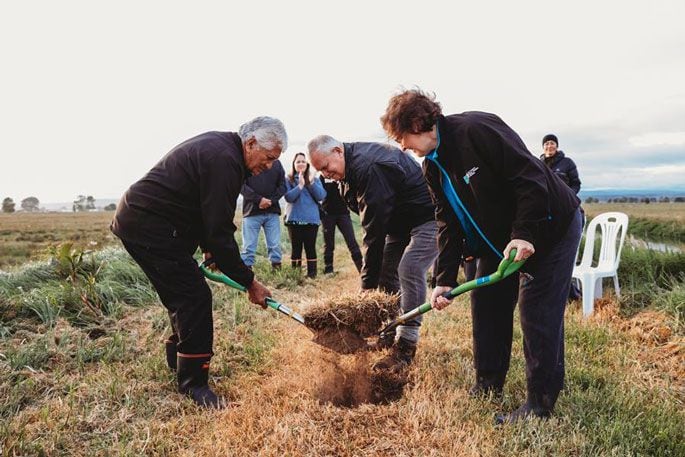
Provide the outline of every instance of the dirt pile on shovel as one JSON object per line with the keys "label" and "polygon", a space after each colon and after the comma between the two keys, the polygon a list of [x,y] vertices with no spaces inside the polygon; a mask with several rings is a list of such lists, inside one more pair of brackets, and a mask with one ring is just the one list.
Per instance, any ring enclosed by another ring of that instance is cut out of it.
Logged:
{"label": "dirt pile on shovel", "polygon": [[315,333],[314,342],[343,354],[354,353],[368,348],[365,338],[376,336],[385,322],[397,316],[399,305],[399,296],[378,291],[367,291],[357,294],[343,294],[325,302],[310,306],[303,314],[306,325]]}
{"label": "dirt pile on shovel", "polygon": [[354,407],[364,404],[380,404],[398,400],[402,395],[405,386],[409,380],[407,370],[397,373],[385,370],[373,370],[373,363],[387,353],[369,353],[366,338],[376,337],[383,326],[389,321],[397,317],[399,306],[399,296],[376,291],[366,291],[359,294],[343,294],[323,303],[310,306],[303,314],[307,326],[315,333],[314,342],[335,351],[324,351],[319,354],[320,360],[316,368],[313,383],[316,395],[320,402],[343,407]]}

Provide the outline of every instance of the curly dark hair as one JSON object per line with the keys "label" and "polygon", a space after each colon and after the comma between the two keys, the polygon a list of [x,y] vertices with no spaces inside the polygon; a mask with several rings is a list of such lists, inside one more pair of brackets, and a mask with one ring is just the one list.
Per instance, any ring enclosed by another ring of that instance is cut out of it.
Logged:
{"label": "curly dark hair", "polygon": [[380,118],[383,129],[386,131],[389,137],[399,142],[405,133],[422,133],[431,130],[436,123],[438,118],[442,113],[441,107],[439,103],[435,101],[435,94],[424,92],[417,88],[409,90],[406,90],[392,97],[389,101],[385,114]]}

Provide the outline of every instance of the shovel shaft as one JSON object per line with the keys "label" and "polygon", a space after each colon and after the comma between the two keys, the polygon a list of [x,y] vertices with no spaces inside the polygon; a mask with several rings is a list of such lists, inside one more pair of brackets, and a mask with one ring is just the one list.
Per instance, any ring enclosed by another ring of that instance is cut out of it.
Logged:
{"label": "shovel shaft", "polygon": [[[516,255],[516,249],[511,250],[508,260],[503,258],[499,265],[497,271],[487,276],[480,277],[462,284],[450,291],[444,293],[442,296],[450,300],[468,291],[498,282],[517,271],[518,271],[526,260],[515,262],[513,260]],[[430,301],[421,305],[413,310],[398,317],[385,327],[380,333],[382,335],[396,327],[403,324],[432,309]]]}
{"label": "shovel shaft", "polygon": [[[247,288],[233,280],[223,273],[218,273],[211,270],[203,263],[199,267],[205,276],[209,279],[214,281],[223,283],[235,289],[246,292]],[[271,308],[288,316],[305,326],[305,322],[303,317],[290,308],[274,300],[270,297],[266,297],[266,305]]]}

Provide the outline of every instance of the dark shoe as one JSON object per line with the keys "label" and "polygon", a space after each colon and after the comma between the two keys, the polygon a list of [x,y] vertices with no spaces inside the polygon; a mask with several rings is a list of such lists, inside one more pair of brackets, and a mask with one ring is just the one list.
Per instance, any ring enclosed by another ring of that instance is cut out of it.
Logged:
{"label": "dark shoe", "polygon": [[533,408],[527,403],[526,403],[514,411],[510,413],[498,415],[495,418],[495,425],[512,424],[523,420],[527,420],[533,418],[537,418],[546,419],[550,417],[551,411],[539,408]]}
{"label": "dark shoe", "polygon": [[294,269],[300,270],[302,265],[301,259],[292,259],[291,262],[291,267]]}
{"label": "dark shoe", "polygon": [[333,274],[334,272],[333,266],[331,265],[326,265],[323,272],[325,274]]}
{"label": "dark shoe", "polygon": [[176,371],[177,367],[177,351],[178,337],[176,334],[172,334],[165,342],[166,359],[168,366],[172,371]]}
{"label": "dark shoe", "polygon": [[283,265],[279,262],[273,262],[271,267],[272,271],[279,270],[281,270],[282,266]]}
{"label": "dark shoe", "polygon": [[390,348],[394,345],[396,336],[396,328],[393,329],[379,337],[374,348],[378,350],[386,349]]}
{"label": "dark shoe", "polygon": [[222,403],[213,391],[208,387],[208,378],[210,354],[179,354],[177,360],[177,372],[178,388],[179,392],[188,396],[198,405],[205,408],[214,408],[219,409],[223,407]]}
{"label": "dark shoe", "polygon": [[417,344],[409,341],[403,338],[399,338],[392,346],[388,355],[376,363],[373,367],[374,370],[379,371],[389,371],[395,373],[400,372],[408,367],[413,361],[417,348]]}
{"label": "dark shoe", "polygon": [[468,392],[470,397],[475,398],[479,398],[486,399],[490,398],[494,401],[500,402],[503,398],[503,391],[502,387],[480,384],[482,383],[475,383]]}
{"label": "dark shoe", "polygon": [[312,278],[316,278],[317,274],[317,260],[307,260],[307,277]]}

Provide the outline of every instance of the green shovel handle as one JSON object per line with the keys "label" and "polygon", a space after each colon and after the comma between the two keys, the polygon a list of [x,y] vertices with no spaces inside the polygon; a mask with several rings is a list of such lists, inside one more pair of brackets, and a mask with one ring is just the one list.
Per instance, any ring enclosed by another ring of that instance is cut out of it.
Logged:
{"label": "green shovel handle", "polygon": [[216,282],[220,282],[243,292],[247,291],[246,287],[238,283],[222,273],[213,271],[206,266],[203,262],[199,267],[203,273],[207,278]]}
{"label": "green shovel handle", "polygon": [[[496,271],[488,276],[480,277],[462,284],[451,290],[441,295],[450,300],[466,292],[498,282],[519,270],[525,262],[525,260],[514,262],[516,254],[516,249],[512,249],[508,258],[502,259]],[[426,302],[413,310],[398,317],[389,324],[381,331],[381,335],[396,327],[421,315],[431,310],[432,306],[430,302]]]}
{"label": "green shovel handle", "polygon": [[[207,278],[216,282],[220,282],[240,291],[247,292],[247,288],[233,280],[226,275],[220,272],[215,272],[208,268],[206,262],[199,265],[200,269]],[[304,318],[290,308],[277,302],[270,297],[266,297],[265,304],[269,307],[288,316],[302,324],[304,324]]]}
{"label": "green shovel handle", "polygon": [[496,271],[488,276],[480,277],[462,284],[442,295],[446,298],[450,299],[477,288],[498,282],[519,270],[525,262],[525,259],[514,263],[514,259],[516,255],[516,249],[512,249],[509,254],[509,258],[502,259]]}

